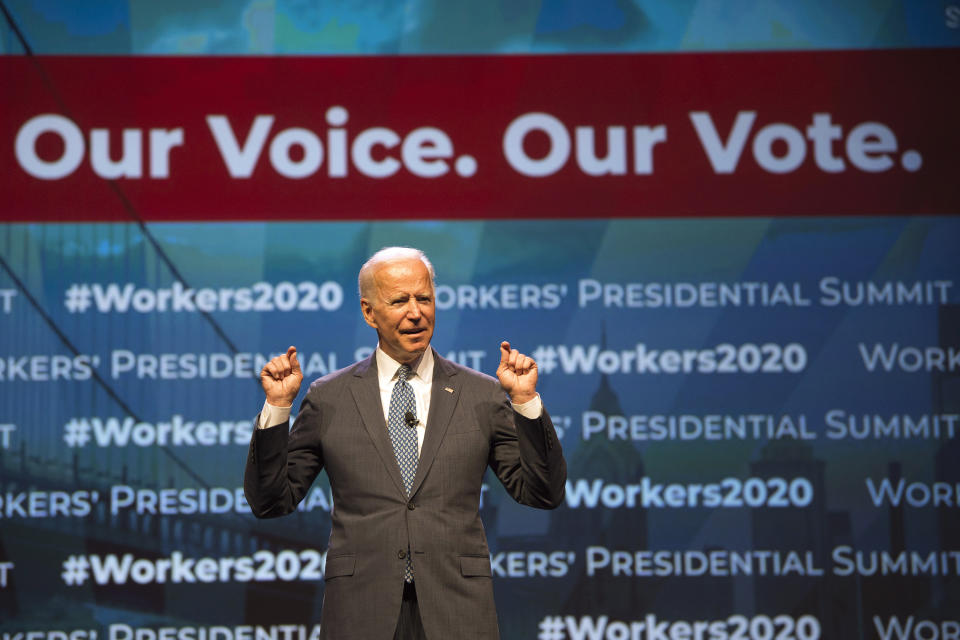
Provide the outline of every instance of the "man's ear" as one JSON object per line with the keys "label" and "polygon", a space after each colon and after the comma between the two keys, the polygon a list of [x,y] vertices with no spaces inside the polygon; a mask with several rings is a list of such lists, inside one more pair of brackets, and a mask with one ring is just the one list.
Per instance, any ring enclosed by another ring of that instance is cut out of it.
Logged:
{"label": "man's ear", "polygon": [[365,298],[361,298],[360,303],[362,314],[366,323],[373,328],[378,329],[377,325],[374,318],[372,304]]}

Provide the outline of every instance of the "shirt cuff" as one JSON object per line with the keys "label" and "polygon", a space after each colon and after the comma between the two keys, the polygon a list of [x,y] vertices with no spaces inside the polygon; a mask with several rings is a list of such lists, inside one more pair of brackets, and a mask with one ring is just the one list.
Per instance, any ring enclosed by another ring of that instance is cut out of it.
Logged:
{"label": "shirt cuff", "polygon": [[285,424],[289,422],[292,406],[284,407],[279,407],[271,405],[265,401],[257,423],[256,428],[260,429],[264,429],[281,424]]}
{"label": "shirt cuff", "polygon": [[535,420],[541,416],[542,410],[542,402],[538,393],[534,398],[524,403],[518,404],[511,403],[513,410],[528,419]]}

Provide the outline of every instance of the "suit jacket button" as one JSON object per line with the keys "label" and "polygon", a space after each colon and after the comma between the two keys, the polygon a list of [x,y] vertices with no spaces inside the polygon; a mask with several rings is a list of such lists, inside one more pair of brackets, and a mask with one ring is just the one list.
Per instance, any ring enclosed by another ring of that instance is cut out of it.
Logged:
{"label": "suit jacket button", "polygon": [[408,510],[413,510],[416,508],[414,503],[412,502],[408,502],[407,505]]}
{"label": "suit jacket button", "polygon": [[405,559],[406,555],[406,552],[403,550],[399,550],[398,553],[398,558],[401,559]]}

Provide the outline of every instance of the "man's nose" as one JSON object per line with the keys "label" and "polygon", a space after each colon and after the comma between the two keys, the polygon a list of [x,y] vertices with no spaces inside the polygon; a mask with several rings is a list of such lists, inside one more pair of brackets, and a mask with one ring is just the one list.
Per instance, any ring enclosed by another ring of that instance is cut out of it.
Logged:
{"label": "man's nose", "polygon": [[407,317],[411,319],[418,319],[421,315],[421,313],[418,302],[414,299],[411,299],[407,305]]}

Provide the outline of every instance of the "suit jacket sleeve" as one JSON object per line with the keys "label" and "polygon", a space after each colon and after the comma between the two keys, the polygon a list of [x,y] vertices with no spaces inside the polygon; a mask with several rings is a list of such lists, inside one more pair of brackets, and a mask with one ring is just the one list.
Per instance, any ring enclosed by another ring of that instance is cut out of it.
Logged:
{"label": "suit jacket sleeve", "polygon": [[304,496],[323,467],[323,453],[321,443],[322,424],[319,397],[319,389],[312,385],[302,404],[298,415],[291,430],[284,424],[254,430],[249,449],[244,475],[244,493],[254,515],[259,518],[277,517],[291,513]]}
{"label": "suit jacket sleeve", "polygon": [[521,504],[539,508],[552,509],[558,507],[563,501],[566,479],[566,466],[561,446],[545,407],[539,419],[534,420],[528,419],[513,410],[499,385],[495,383],[492,401],[495,405],[492,421],[493,439],[488,463],[510,495]]}

